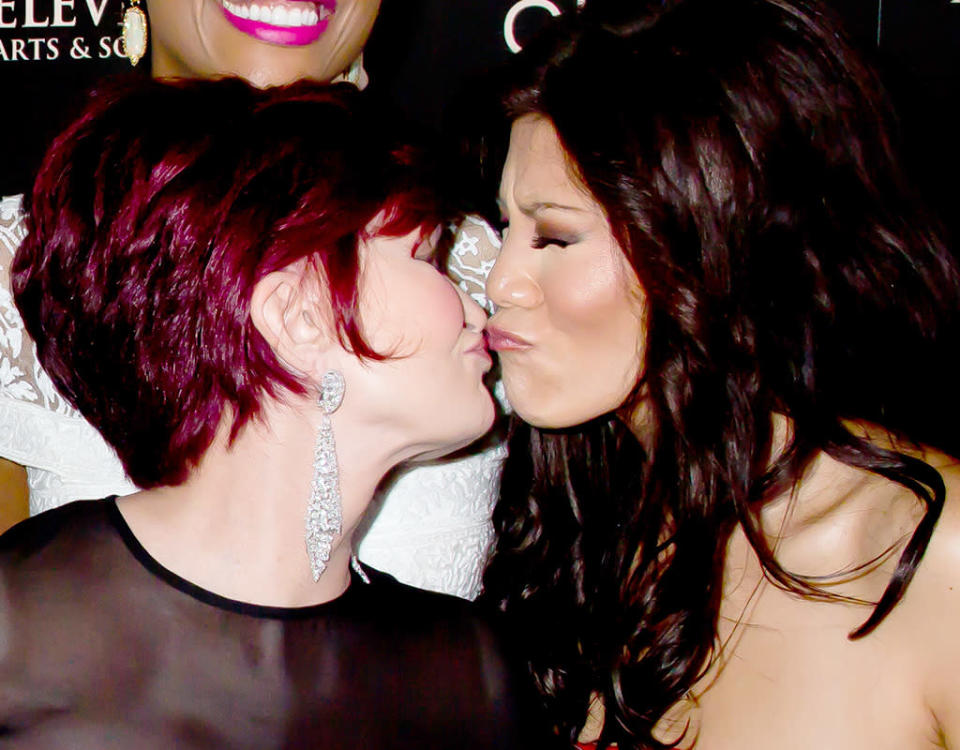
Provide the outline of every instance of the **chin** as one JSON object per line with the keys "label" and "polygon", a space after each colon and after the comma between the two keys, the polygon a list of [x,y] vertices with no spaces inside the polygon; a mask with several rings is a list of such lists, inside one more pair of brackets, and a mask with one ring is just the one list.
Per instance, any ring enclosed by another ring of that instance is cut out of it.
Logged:
{"label": "chin", "polygon": [[484,437],[492,428],[496,414],[492,400],[488,397],[483,409],[476,412],[469,421],[465,419],[458,427],[455,433],[445,437],[440,445],[418,454],[413,460],[417,462],[424,462],[438,459],[448,456],[465,448]]}
{"label": "chin", "polygon": [[536,428],[546,430],[555,430],[569,428],[579,423],[577,422],[564,420],[537,412],[525,411],[514,406],[514,413],[521,419],[528,424]]}
{"label": "chin", "polygon": [[561,429],[575,425],[578,422],[563,420],[562,415],[557,413],[541,400],[528,398],[511,391],[509,384],[505,383],[506,398],[513,413],[525,422],[538,429]]}
{"label": "chin", "polygon": [[307,79],[322,82],[328,82],[340,72],[323,68],[311,68],[300,65],[285,65],[269,58],[263,64],[240,71],[239,75],[257,88],[264,88],[287,85],[299,80]]}
{"label": "chin", "polygon": [[581,409],[573,410],[565,409],[559,410],[553,407],[564,404],[525,403],[522,399],[517,403],[510,399],[508,390],[507,397],[514,414],[530,425],[539,429],[548,430],[560,430],[578,426],[610,412],[610,409]]}
{"label": "chin", "polygon": [[504,383],[507,400],[513,413],[525,422],[534,427],[545,430],[559,430],[573,428],[614,412],[623,404],[628,394],[608,392],[589,393],[587,398],[582,397],[584,389],[562,388],[551,389],[513,388],[505,379]]}
{"label": "chin", "polygon": [[473,443],[487,435],[493,426],[495,420],[496,414],[492,400],[488,397],[483,409],[478,412],[469,430],[465,430],[460,440],[458,440],[448,452],[449,453],[459,450]]}

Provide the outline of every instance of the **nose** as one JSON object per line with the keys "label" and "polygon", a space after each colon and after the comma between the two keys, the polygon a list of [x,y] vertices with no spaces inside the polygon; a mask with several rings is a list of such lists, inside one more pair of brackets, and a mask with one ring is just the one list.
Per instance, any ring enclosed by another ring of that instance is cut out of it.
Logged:
{"label": "nose", "polygon": [[500,253],[486,281],[486,294],[497,308],[512,307],[532,308],[542,302],[542,292],[530,264],[534,262],[517,242],[511,242],[509,231],[504,238]]}
{"label": "nose", "polygon": [[450,280],[460,297],[464,312],[464,325],[468,330],[480,331],[484,328],[488,316],[484,309],[468,294],[457,284]]}

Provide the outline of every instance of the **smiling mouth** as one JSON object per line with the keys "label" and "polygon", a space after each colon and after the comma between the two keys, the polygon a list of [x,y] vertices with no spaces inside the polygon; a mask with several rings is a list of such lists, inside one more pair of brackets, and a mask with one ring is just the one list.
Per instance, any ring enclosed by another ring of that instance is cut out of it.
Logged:
{"label": "smiling mouth", "polygon": [[226,19],[240,31],[261,41],[287,46],[300,46],[313,42],[323,33],[336,9],[335,0],[218,0]]}

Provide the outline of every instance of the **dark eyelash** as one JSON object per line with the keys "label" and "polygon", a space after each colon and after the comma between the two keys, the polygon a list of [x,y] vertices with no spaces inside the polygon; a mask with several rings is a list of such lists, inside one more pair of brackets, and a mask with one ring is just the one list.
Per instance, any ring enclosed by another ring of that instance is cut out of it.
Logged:
{"label": "dark eyelash", "polygon": [[543,249],[552,245],[562,249],[567,247],[571,242],[554,237],[536,235],[533,240],[532,246],[537,249]]}

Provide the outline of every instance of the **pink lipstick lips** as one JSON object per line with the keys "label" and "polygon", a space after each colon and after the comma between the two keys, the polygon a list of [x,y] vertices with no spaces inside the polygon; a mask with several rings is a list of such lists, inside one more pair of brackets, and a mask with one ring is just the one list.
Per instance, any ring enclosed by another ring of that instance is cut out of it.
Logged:
{"label": "pink lipstick lips", "polygon": [[312,43],[325,31],[336,8],[336,0],[221,0],[220,4],[225,18],[238,30],[261,41],[284,46],[302,46]]}
{"label": "pink lipstick lips", "polygon": [[487,326],[486,335],[489,349],[500,352],[505,351],[518,351],[530,349],[532,345],[527,341],[516,335],[499,328]]}

